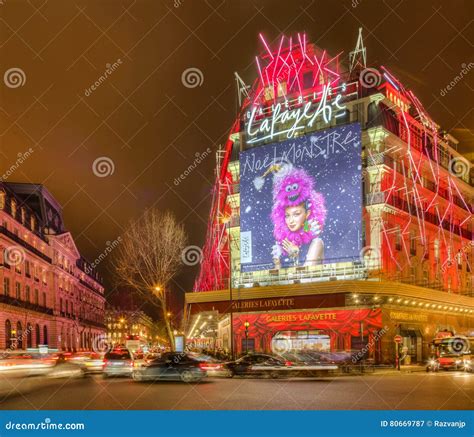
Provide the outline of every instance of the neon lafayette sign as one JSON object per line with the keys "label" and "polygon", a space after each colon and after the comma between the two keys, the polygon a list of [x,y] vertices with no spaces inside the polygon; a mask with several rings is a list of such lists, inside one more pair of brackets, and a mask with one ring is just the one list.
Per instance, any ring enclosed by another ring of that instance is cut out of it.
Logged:
{"label": "neon lafayette sign", "polygon": [[[258,107],[254,107],[250,113],[246,129],[247,137],[247,143],[252,144],[271,139],[284,133],[288,139],[293,138],[296,132],[307,128],[311,128],[318,119],[322,117],[327,124],[333,119],[344,115],[344,113],[336,113],[347,108],[345,106],[341,106],[340,101],[343,95],[337,94],[335,98],[328,102],[328,96],[331,90],[330,85],[325,85],[321,93],[321,99],[317,102],[309,101],[303,106],[289,110],[287,101],[284,105],[287,109],[283,109],[282,102],[272,106],[271,116],[263,119],[262,121],[256,120],[257,116],[262,114]],[[342,91],[346,91],[344,85]]]}

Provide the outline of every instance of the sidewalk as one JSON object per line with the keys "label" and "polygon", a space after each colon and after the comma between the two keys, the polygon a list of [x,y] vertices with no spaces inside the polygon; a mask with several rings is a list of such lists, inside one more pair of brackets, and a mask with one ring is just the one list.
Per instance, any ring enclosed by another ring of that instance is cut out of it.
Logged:
{"label": "sidewalk", "polygon": [[340,372],[338,376],[363,375],[369,375],[378,374],[376,375],[384,374],[388,375],[405,374],[419,372],[426,372],[426,365],[401,365],[400,371],[391,366],[372,366],[374,367],[369,366],[365,367],[362,371],[359,367],[355,366],[348,372]]}

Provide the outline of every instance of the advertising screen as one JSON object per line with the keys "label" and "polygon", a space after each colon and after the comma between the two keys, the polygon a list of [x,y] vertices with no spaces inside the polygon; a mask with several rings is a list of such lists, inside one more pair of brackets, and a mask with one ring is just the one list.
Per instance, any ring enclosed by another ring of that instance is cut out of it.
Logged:
{"label": "advertising screen", "polygon": [[361,154],[361,131],[359,123],[355,123],[313,133],[281,142],[252,148],[240,153],[240,235],[241,270],[245,272],[295,266],[308,266],[354,260],[358,259],[361,248],[362,179]]}

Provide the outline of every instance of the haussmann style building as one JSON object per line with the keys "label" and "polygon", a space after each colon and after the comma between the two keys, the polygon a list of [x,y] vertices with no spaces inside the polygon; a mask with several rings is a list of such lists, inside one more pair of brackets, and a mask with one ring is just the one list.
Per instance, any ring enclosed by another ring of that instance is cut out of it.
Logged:
{"label": "haussmann style building", "polygon": [[[303,33],[268,44],[262,36],[262,53],[257,57],[255,82],[248,86],[236,75],[241,109],[224,147],[217,152],[216,181],[200,272],[193,291],[186,293],[185,303],[187,343],[219,348],[239,354],[248,351],[300,353],[306,351],[356,354],[377,363],[393,363],[395,358],[395,336],[402,336],[403,363],[421,363],[430,356],[430,342],[445,330],[457,335],[474,336],[473,253],[473,165],[457,151],[459,142],[436,123],[413,92],[407,89],[386,67],[367,64],[361,32],[354,50],[346,57],[333,55],[309,42]],[[208,327],[205,316],[211,312],[218,318],[217,331]]]}
{"label": "haussmann style building", "polygon": [[104,317],[105,305],[104,288],[100,278],[91,265],[81,255],[70,232],[65,228],[61,207],[45,186],[36,184],[0,182],[0,350],[21,350],[42,348],[49,350],[69,351],[92,350],[95,343],[105,334]]}

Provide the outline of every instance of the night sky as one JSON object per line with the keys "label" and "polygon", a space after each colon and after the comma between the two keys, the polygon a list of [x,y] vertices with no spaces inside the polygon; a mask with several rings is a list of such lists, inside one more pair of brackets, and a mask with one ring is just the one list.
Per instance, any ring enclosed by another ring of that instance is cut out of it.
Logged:
{"label": "night sky", "polygon": [[[198,155],[224,142],[236,113],[237,104],[233,72],[237,70],[246,82],[252,82],[256,74],[254,57],[262,49],[257,35],[261,31],[271,42],[281,35],[306,31],[310,39],[333,54],[343,51],[343,58],[354,48],[359,26],[363,27],[369,65],[385,64],[408,88],[412,88],[437,122],[461,141],[460,151],[473,150],[474,115],[473,111],[474,67],[448,92],[441,92],[474,58],[474,3],[470,1],[349,0],[345,1],[158,0],[97,0],[83,1],[61,0],[1,0],[0,5],[0,70],[3,80],[0,84],[0,160],[2,173],[30,148],[34,151],[7,180],[44,183],[63,206],[65,222],[82,253],[92,261],[122,233],[127,222],[152,206],[172,210],[188,229],[190,245],[202,246],[208,217],[215,159],[213,153],[207,155],[191,174],[175,181]],[[192,287],[197,267],[186,267],[172,286],[179,293]],[[202,74],[197,84],[183,85],[182,73],[189,68],[199,69]],[[20,87],[13,81],[6,85],[4,73],[18,67],[24,74]],[[99,267],[112,294],[113,274],[107,259]],[[93,171],[93,163],[100,157],[109,158],[104,168],[108,176]]]}

